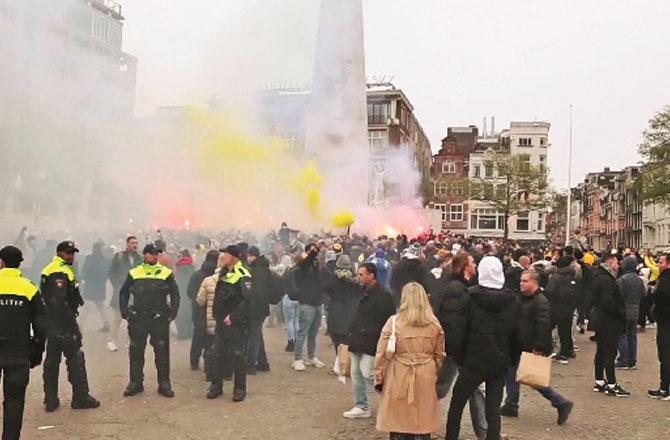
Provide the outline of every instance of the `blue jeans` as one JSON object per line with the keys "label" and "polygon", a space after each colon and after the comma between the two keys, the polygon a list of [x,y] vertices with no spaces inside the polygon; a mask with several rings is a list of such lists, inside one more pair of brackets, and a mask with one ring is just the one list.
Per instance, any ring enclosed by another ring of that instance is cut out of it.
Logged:
{"label": "blue jeans", "polygon": [[[486,419],[485,402],[485,395],[481,387],[477,387],[473,393],[469,400],[469,406],[470,414],[473,430],[478,437],[484,437],[488,427]],[[458,375],[458,368],[455,362],[452,358],[446,358],[440,374],[440,385],[446,388],[445,390],[451,389]]]}
{"label": "blue jeans", "polygon": [[373,387],[374,377],[374,365],[375,357],[367,354],[355,353],[351,353],[351,374],[355,400],[355,406],[366,411],[370,409],[369,400],[369,396]]}
{"label": "blue jeans", "polygon": [[307,340],[308,359],[313,359],[316,355],[316,340],[320,326],[322,317],[321,306],[316,307],[305,304],[299,304],[299,327],[295,344],[294,360],[298,360],[302,359],[305,340]]}
{"label": "blue jeans", "polygon": [[[519,385],[516,381],[516,377],[518,366],[518,365],[513,365],[509,368],[506,380],[506,385],[507,395],[505,399],[505,405],[517,411],[519,407],[520,388]],[[566,399],[550,387],[546,387],[548,388],[536,389],[542,396],[549,400],[554,408],[558,408],[569,401]]]}
{"label": "blue jeans", "polygon": [[619,354],[618,363],[627,366],[635,366],[637,361],[637,320],[628,320],[626,324],[626,332],[620,338],[618,344],[618,350]]}
{"label": "blue jeans", "polygon": [[299,312],[299,302],[291,300],[288,295],[284,295],[282,302],[282,306],[284,318],[286,326],[287,336],[289,341],[295,341],[296,339],[299,327]]}

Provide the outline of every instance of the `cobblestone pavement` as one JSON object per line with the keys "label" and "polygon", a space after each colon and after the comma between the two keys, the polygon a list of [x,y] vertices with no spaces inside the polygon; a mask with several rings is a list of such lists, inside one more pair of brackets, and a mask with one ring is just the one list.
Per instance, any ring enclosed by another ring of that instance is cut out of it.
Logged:
{"label": "cobblestone pavement", "polygon": [[[188,365],[188,342],[172,343],[172,375],[176,398],[166,399],[156,395],[155,374],[150,346],[147,350],[145,393],[132,398],[122,398],[122,392],[127,382],[127,353],[124,348],[114,354],[104,350],[105,336],[92,331],[85,334],[85,348],[92,393],[102,401],[101,409],[75,412],[69,408],[71,394],[63,362],[61,372],[61,408],[53,414],[46,414],[41,406],[42,392],[41,367],[32,372],[25,417],[23,438],[31,440],[128,439],[148,440],[195,439],[323,440],[384,439],[388,436],[374,431],[374,419],[349,421],[342,418],[341,413],[353,406],[350,385],[342,385],[324,370],[309,369],[302,374],[290,370],[291,355],[283,352],[284,338],[281,328],[266,329],[266,339],[272,372],[249,377],[247,401],[235,404],[230,401],[231,389],[227,387],[225,396],[215,401],[205,399],[206,383],[202,372],[191,372]],[[584,336],[578,336],[578,344],[581,348],[577,359],[566,366],[554,364],[552,385],[561,393],[575,402],[575,408],[568,425],[557,427],[555,410],[536,392],[522,388],[520,418],[503,420],[503,433],[513,439],[670,439],[670,402],[653,401],[645,396],[647,388],[658,386],[658,365],[654,340],[655,332],[651,330],[640,336],[639,370],[618,372],[620,383],[633,394],[627,400],[592,393],[594,344]],[[319,335],[319,356],[331,365],[335,354],[327,337]],[[474,439],[466,409],[461,438]],[[443,439],[443,429],[433,437]],[[447,399],[442,403],[446,415]]]}

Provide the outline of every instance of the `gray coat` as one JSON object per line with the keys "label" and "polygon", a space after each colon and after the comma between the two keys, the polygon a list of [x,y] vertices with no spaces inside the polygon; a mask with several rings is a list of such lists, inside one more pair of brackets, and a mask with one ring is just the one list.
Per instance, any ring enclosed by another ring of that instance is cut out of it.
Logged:
{"label": "gray coat", "polygon": [[637,262],[635,257],[626,257],[621,264],[621,277],[617,280],[624,298],[626,310],[626,319],[629,321],[637,321],[639,316],[639,307],[641,298],[645,295],[645,290],[644,283],[640,277],[636,272],[636,268]]}

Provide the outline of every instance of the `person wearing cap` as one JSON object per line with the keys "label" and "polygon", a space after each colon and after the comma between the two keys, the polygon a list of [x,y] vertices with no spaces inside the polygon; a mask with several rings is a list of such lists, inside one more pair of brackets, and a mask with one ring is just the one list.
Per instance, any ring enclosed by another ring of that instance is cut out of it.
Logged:
{"label": "person wearing cap", "polygon": [[72,267],[76,254],[79,250],[73,241],[64,241],[57,245],[55,258],[42,270],[40,287],[45,305],[47,324],[47,341],[46,356],[43,369],[43,377],[45,397],[44,401],[46,412],[53,412],[61,405],[58,396],[58,380],[61,356],[65,355],[69,381],[72,386],[73,394],[71,405],[72,409],[86,409],[99,407],[100,403],[90,395],[84,355],[82,348],[82,335],[77,322],[78,310],[84,303],[79,290],[79,285]]}
{"label": "person wearing cap", "polygon": [[[158,383],[158,393],[169,398],[174,396],[170,381],[169,327],[171,321],[175,319],[178,313],[180,301],[178,288],[172,270],[157,261],[162,250],[151,242],[143,248],[144,263],[130,270],[126,280],[120,291],[120,306],[121,316],[128,321],[130,373],[130,380],[123,396],[133,396],[143,391],[143,373],[145,349],[148,336],[154,351]],[[131,295],[134,303],[129,304]]]}
{"label": "person wearing cap", "polygon": [[256,374],[256,371],[265,372],[270,372],[270,367],[266,353],[263,332],[263,323],[269,315],[270,311],[269,305],[271,277],[270,264],[267,258],[262,254],[257,246],[251,246],[247,252],[246,259],[253,281],[253,296],[249,304],[248,339],[247,368],[248,374]]}
{"label": "person wearing cap", "polygon": [[221,250],[223,267],[216,285],[213,307],[213,315],[216,321],[215,338],[215,349],[218,360],[212,368],[212,382],[207,394],[207,398],[213,399],[223,395],[223,379],[234,374],[234,381],[233,402],[242,402],[246,396],[246,378],[247,370],[246,359],[247,355],[246,348],[249,317],[249,305],[253,297],[251,273],[246,269],[241,260],[242,253],[239,247],[234,244]]}
{"label": "person wearing cap", "polygon": [[0,250],[0,341],[0,375],[3,379],[4,397],[3,430],[2,439],[19,439],[22,426],[26,389],[29,382],[29,369],[41,364],[46,338],[44,307],[40,293],[35,285],[22,275],[19,266],[23,260],[22,253],[16,246],[6,246]]}
{"label": "person wearing cap", "polygon": [[390,289],[390,280],[391,266],[386,258],[386,253],[383,248],[378,248],[365,262],[374,264],[377,269],[377,282],[386,289]]}
{"label": "person wearing cap", "polygon": [[453,390],[447,419],[446,440],[458,440],[463,411],[466,404],[481,383],[486,382],[486,399],[487,439],[499,439],[501,427],[500,407],[507,373],[519,353],[518,326],[519,310],[514,293],[504,287],[505,280],[501,261],[493,256],[484,256],[478,266],[479,284],[469,289],[462,302],[459,314],[460,318],[454,341],[454,352],[449,355],[454,357],[461,369]]}

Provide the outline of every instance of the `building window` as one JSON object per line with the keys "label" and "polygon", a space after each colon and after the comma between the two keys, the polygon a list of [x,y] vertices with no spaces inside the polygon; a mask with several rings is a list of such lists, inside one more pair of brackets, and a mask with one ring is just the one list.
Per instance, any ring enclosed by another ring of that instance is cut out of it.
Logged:
{"label": "building window", "polygon": [[455,174],[456,172],[456,165],[454,161],[449,160],[442,163],[442,173],[447,174]]}
{"label": "building window", "polygon": [[529,213],[527,212],[521,212],[517,215],[516,226],[516,230],[519,231],[528,231],[529,229]]}
{"label": "building window", "polygon": [[450,207],[450,221],[463,221],[463,205],[461,204],[451,204]]}
{"label": "building window", "polygon": [[532,144],[532,138],[519,138],[518,141],[518,146],[530,147],[534,146]]}
{"label": "building window", "polygon": [[485,208],[481,208],[479,209],[475,209],[471,215],[471,228],[481,230],[504,230],[504,214],[499,213],[495,209]]}
{"label": "building window", "polygon": [[544,231],[544,221],[545,213],[542,212],[538,213],[537,231],[541,231],[540,232]]}
{"label": "building window", "polygon": [[479,165],[475,165],[474,168],[474,177],[479,178],[481,177],[481,166]]}
{"label": "building window", "polygon": [[546,155],[541,155],[539,156],[540,164],[539,166],[540,172],[544,173],[547,171],[546,164]]}
{"label": "building window", "polygon": [[105,42],[109,42],[110,36],[110,24],[108,20],[104,17],[94,15],[92,25],[92,36],[97,39]]}
{"label": "building window", "polygon": [[547,139],[545,138],[540,138],[540,146],[546,146],[547,144]]}
{"label": "building window", "polygon": [[485,177],[488,178],[492,178],[493,176],[493,165],[492,163],[489,163],[485,164]]}
{"label": "building window", "polygon": [[447,220],[447,205],[445,204],[435,204],[434,207],[435,210],[440,212],[440,217],[442,222],[446,222]]}
{"label": "building window", "polygon": [[437,181],[435,182],[434,183],[434,195],[442,195],[447,194],[448,190],[448,182]]}
{"label": "building window", "polygon": [[293,132],[283,137],[288,146],[290,152],[296,153],[300,153],[303,149],[301,140],[299,134],[295,132]]}
{"label": "building window", "polygon": [[390,112],[390,102],[384,102],[380,103],[368,103],[368,124],[387,124],[388,119],[391,117]]}
{"label": "building window", "polygon": [[519,156],[518,154],[519,164],[519,171],[524,172],[530,172],[531,163],[530,162],[530,155],[528,154],[520,154]]}
{"label": "building window", "polygon": [[388,147],[388,135],[386,130],[370,130],[368,133],[369,147],[371,156],[386,156]]}

